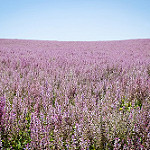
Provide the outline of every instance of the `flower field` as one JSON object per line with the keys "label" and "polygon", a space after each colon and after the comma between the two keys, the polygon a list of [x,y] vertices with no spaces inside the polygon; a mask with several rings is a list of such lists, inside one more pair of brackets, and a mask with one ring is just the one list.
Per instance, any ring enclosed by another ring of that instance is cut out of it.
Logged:
{"label": "flower field", "polygon": [[84,42],[46,41],[18,40],[12,40],[0,39],[0,145],[1,149],[14,150],[20,150],[27,149],[40,150],[44,149],[51,150],[125,150],[148,150],[150,146],[150,39],[115,41]]}

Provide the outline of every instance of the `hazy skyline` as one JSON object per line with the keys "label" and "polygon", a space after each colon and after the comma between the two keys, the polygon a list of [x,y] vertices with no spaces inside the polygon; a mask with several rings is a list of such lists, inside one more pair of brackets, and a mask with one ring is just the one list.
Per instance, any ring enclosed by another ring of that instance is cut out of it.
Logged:
{"label": "hazy skyline", "polygon": [[78,0],[75,1],[71,0],[54,0],[56,1],[48,0],[0,0],[0,38],[23,39],[51,40],[68,41],[95,41],[112,40],[135,39],[150,38],[150,0],[138,0],[134,1],[128,0]]}

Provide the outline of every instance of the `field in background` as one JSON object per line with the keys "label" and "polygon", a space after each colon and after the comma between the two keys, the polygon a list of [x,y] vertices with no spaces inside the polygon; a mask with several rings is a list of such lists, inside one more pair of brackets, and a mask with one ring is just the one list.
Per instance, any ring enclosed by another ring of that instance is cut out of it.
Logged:
{"label": "field in background", "polygon": [[0,39],[0,127],[1,131],[0,135],[1,141],[0,145],[2,149],[60,149],[73,150],[77,149],[85,150],[122,149],[127,150],[136,149],[147,150],[150,146],[150,39],[140,40],[110,41],[106,42],[70,42],[48,41],[16,40],[8,40]]}

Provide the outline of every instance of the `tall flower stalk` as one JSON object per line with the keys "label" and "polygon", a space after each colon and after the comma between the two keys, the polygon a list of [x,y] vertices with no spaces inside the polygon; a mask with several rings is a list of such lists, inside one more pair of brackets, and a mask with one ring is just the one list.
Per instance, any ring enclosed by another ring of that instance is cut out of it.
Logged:
{"label": "tall flower stalk", "polygon": [[150,40],[135,40],[100,42],[69,42],[47,41],[8,40],[0,40],[0,121],[1,149],[72,149],[82,150],[117,149],[147,149],[150,147],[149,132],[150,125],[149,121],[150,107],[150,77],[149,73],[150,63],[150,57],[149,53],[150,45]]}

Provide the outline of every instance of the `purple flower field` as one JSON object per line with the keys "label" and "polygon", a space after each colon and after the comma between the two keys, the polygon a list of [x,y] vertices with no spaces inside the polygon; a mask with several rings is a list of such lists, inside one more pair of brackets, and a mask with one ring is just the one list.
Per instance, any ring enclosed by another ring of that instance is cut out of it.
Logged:
{"label": "purple flower field", "polygon": [[0,39],[0,132],[0,145],[1,149],[14,150],[24,150],[22,149],[40,150],[44,149],[51,150],[148,150],[150,146],[150,39],[117,41],[81,42],[73,42],[18,40],[10,40]]}

